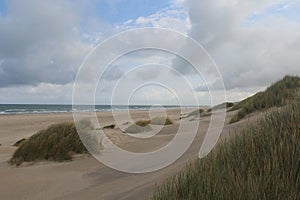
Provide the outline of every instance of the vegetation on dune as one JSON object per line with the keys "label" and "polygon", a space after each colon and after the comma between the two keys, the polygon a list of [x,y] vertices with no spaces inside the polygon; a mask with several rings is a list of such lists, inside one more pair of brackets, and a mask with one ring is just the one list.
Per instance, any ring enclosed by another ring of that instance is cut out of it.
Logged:
{"label": "vegetation on dune", "polygon": [[151,120],[139,120],[135,122],[135,125],[139,126],[144,127],[150,124],[151,122]]}
{"label": "vegetation on dune", "polygon": [[205,112],[205,110],[201,108],[202,109],[198,109],[189,113],[187,116],[187,117],[191,117],[194,116],[192,117],[198,116],[199,118],[201,114]]}
{"label": "vegetation on dune", "polygon": [[230,123],[236,122],[242,119],[247,115],[256,111],[261,111],[269,108],[276,107],[280,107],[294,102],[298,100],[299,101],[300,82],[300,78],[297,76],[285,76],[282,80],[275,83],[266,89],[264,92],[260,92],[251,97],[244,100],[235,105],[230,111],[238,110],[237,114],[234,115],[231,120]]}
{"label": "vegetation on dune", "polygon": [[221,144],[207,156],[200,160],[195,160],[188,164],[185,170],[155,189],[152,199],[157,200],[166,199],[268,199],[287,199],[294,200],[299,199],[300,195],[300,122],[300,104],[294,104],[274,111],[253,125],[247,127],[241,133],[234,136]]}
{"label": "vegetation on dune", "polygon": [[145,119],[147,120],[139,120],[135,122],[135,123],[128,126],[125,130],[125,132],[130,133],[139,133],[148,132],[152,130],[149,124],[151,123],[151,120]]}
{"label": "vegetation on dune", "polygon": [[18,147],[22,145],[26,140],[26,138],[23,138],[21,139],[16,142],[15,142],[13,146],[16,147]]}
{"label": "vegetation on dune", "polygon": [[234,106],[234,103],[230,102],[227,102],[220,104],[213,107],[212,110],[217,110],[226,108],[230,108]]}
{"label": "vegetation on dune", "polygon": [[201,117],[199,116],[204,117],[210,116],[212,115],[212,111],[215,110],[219,110],[221,109],[233,107],[234,103],[228,102],[226,102],[215,106],[211,108],[205,109],[199,109],[191,112],[185,117],[189,117],[193,116],[194,118],[197,117]]}
{"label": "vegetation on dune", "polygon": [[135,124],[131,124],[130,126],[125,129],[125,132],[130,133],[141,133],[148,132],[152,130],[150,126],[148,125],[144,126],[140,126]]}
{"label": "vegetation on dune", "polygon": [[211,114],[212,109],[210,108],[206,110],[201,108],[202,109],[198,109],[196,110],[191,112],[184,117],[180,117],[180,119],[185,118],[192,117],[194,118],[199,117],[203,117],[210,116]]}
{"label": "vegetation on dune", "polygon": [[205,117],[213,115],[212,114],[210,110],[209,112],[209,108],[207,111],[201,114],[201,117]]}
{"label": "vegetation on dune", "polygon": [[116,125],[113,124],[104,126],[103,127],[102,129],[114,129],[116,127],[114,126]]}
{"label": "vegetation on dune", "polygon": [[169,125],[173,124],[172,120],[167,117],[155,117],[150,120],[150,119],[139,120],[128,126],[125,130],[125,132],[130,133],[139,133],[148,132],[152,130],[150,124],[153,125],[163,125],[161,126]]}
{"label": "vegetation on dune", "polygon": [[87,132],[93,129],[91,122],[87,120],[83,120],[78,123],[76,128],[74,123],[68,122],[52,125],[46,129],[40,131],[33,135],[29,138],[22,142],[19,147],[14,153],[10,161],[11,164],[19,165],[23,162],[28,162],[42,160],[47,160],[60,161],[69,160],[72,158],[72,154],[77,154],[86,153],[87,151],[82,142],[77,132],[77,129],[82,132]]}
{"label": "vegetation on dune", "polygon": [[173,124],[172,120],[170,118],[166,117],[155,117],[151,119],[151,124],[156,125],[169,125]]}

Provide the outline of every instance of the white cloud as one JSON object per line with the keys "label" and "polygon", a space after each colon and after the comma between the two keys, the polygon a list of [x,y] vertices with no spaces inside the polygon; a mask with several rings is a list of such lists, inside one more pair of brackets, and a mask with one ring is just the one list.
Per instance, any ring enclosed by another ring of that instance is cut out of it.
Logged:
{"label": "white cloud", "polygon": [[[300,23],[291,20],[286,16],[280,13],[270,10],[280,4],[286,9],[290,8],[283,5],[291,5],[290,3],[284,4],[285,1],[232,1],[223,0],[211,1],[186,0],[185,5],[188,11],[192,26],[189,35],[205,47],[208,52],[217,63],[223,76],[226,88],[229,89],[240,88],[263,87],[279,79],[287,74],[300,74],[299,61],[300,63],[300,53],[299,49],[300,39]],[[254,19],[254,23],[250,25],[245,24],[246,19],[255,12],[261,16],[259,19]]]}
{"label": "white cloud", "polygon": [[42,83],[36,86],[25,85],[17,87],[0,88],[0,94],[1,92],[0,101],[2,103],[6,103],[10,104],[14,103],[18,103],[22,104],[27,103],[48,104],[48,103],[57,104],[65,103],[66,104],[70,104],[70,97],[72,96],[72,92],[73,84],[71,83],[63,85],[59,85],[46,83]]}
{"label": "white cloud", "polygon": [[187,32],[191,27],[191,26],[188,15],[181,2],[171,2],[171,5],[168,7],[158,11],[155,13],[148,16],[141,16],[136,19],[131,19],[116,27],[116,29],[120,31],[125,30],[132,28],[151,27],[155,27],[168,28],[176,30],[183,33],[187,33]]}

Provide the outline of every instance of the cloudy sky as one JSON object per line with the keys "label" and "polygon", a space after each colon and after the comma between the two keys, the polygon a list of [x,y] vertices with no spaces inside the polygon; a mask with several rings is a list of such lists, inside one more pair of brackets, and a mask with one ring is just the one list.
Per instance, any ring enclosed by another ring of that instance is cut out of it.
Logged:
{"label": "cloudy sky", "polygon": [[[94,0],[87,1],[75,0],[0,0],[0,103],[48,103],[71,104],[73,85],[77,72],[87,54],[98,44],[115,34],[135,28],[154,27],[173,29],[194,39],[204,47],[216,64],[222,76],[226,90],[228,101],[238,101],[258,91],[287,74],[300,75],[300,0],[263,0],[255,1],[217,0]],[[121,99],[127,93],[126,88],[135,88],[130,84],[143,82],[137,80],[154,80],[158,75],[168,80],[165,84],[169,84],[176,88],[175,95],[173,90],[155,84],[137,88],[129,101],[133,104],[176,104],[176,95],[186,97],[183,101],[187,104],[191,103],[187,97],[187,85],[181,84],[179,80],[183,76],[188,81],[192,91],[197,95],[201,104],[210,104],[209,95],[206,84],[214,85],[215,77],[209,77],[204,81],[201,76],[194,73],[191,66],[178,56],[169,53],[156,50],[141,50],[121,57],[110,65],[99,83],[96,93],[96,104],[110,104],[113,89],[116,84],[126,79],[118,93],[116,103],[122,104],[129,102],[128,98]],[[181,49],[188,52],[188,48],[183,45]],[[132,71],[136,66],[145,66]],[[146,41],[149,36],[139,39]]]}

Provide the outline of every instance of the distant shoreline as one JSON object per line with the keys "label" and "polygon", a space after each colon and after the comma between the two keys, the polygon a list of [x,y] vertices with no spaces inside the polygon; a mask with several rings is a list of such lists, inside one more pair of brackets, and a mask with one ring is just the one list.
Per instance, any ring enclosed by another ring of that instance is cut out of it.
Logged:
{"label": "distant shoreline", "polygon": [[112,106],[108,105],[95,105],[94,109],[90,109],[94,107],[91,105],[80,105],[78,108],[80,109],[73,109],[72,105],[39,104],[0,104],[0,115],[11,115],[34,114],[58,114],[62,113],[85,112],[109,112],[113,110],[141,110],[158,109],[162,109],[162,106],[164,109],[185,108],[196,108],[209,107],[205,105],[201,106],[200,106],[186,105],[188,106],[168,105],[164,105],[160,106],[154,105],[129,105],[131,106],[123,105]]}

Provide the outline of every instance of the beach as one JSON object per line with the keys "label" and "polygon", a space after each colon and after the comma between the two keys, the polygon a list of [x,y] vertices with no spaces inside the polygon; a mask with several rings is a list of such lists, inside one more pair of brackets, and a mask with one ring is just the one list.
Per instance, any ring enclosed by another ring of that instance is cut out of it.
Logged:
{"label": "beach", "polygon": [[[60,162],[43,161],[34,163],[25,164],[18,167],[12,166],[7,162],[17,148],[12,145],[22,138],[27,138],[38,131],[47,128],[49,125],[66,121],[73,121],[72,113],[33,114],[1,115],[0,118],[0,183],[1,185],[0,190],[1,198],[6,199],[96,199],[144,199],[152,193],[155,185],[163,182],[166,178],[170,177],[183,169],[187,161],[198,156],[198,153],[209,124],[210,118],[209,116],[198,119],[180,119],[181,110],[177,109],[167,109],[168,116],[174,121],[173,125],[165,126],[154,138],[142,139],[129,137],[121,131],[118,127],[114,129],[107,129],[106,134],[115,144],[127,150],[134,152],[145,152],[157,149],[167,144],[174,137],[179,125],[183,120],[187,126],[199,122],[199,126],[198,133],[193,143],[181,158],[171,165],[161,170],[155,172],[140,174],[132,174],[119,172],[105,166],[90,155],[75,155],[72,161]],[[249,123],[249,119],[230,125],[225,125],[222,133],[222,137],[226,137],[229,133],[242,127],[245,123]],[[98,119],[105,125],[109,125],[115,123],[111,112],[97,112]],[[145,110],[130,110],[131,117],[135,120],[148,118],[150,114]],[[228,121],[235,112],[228,112],[226,121]],[[182,112],[187,113],[194,109],[186,108]]]}

